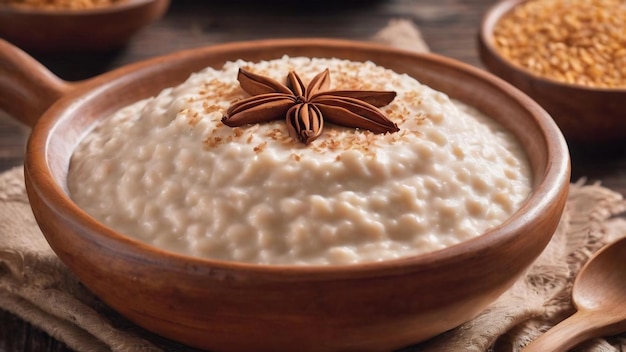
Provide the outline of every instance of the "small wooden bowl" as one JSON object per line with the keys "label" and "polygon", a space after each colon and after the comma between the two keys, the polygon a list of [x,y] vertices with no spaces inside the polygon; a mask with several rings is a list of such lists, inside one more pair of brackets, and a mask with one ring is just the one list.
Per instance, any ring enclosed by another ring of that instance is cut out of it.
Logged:
{"label": "small wooden bowl", "polygon": [[122,46],[134,34],[142,28],[162,17],[168,9],[170,0],[126,0],[109,6],[77,10],[55,9],[44,9],[28,7],[18,7],[0,4],[0,37],[9,41],[23,49],[33,53],[39,53],[96,52],[109,50]]}
{"label": "small wooden bowl", "polygon": [[[387,351],[423,341],[471,319],[509,288],[542,251],[551,238],[563,212],[569,184],[569,154],[562,135],[548,114],[533,101],[508,84],[479,69],[436,55],[411,53],[379,45],[327,39],[285,39],[254,42],[233,43],[185,51],[131,65],[79,83],[61,81],[18,49],[0,41],[0,63],[5,79],[0,81],[0,107],[34,127],[27,147],[25,169],[26,185],[34,215],[48,241],[61,260],[102,300],[140,326],[169,338],[197,347],[217,351]],[[311,267],[255,265],[194,258],[171,253],[134,240],[103,225],[85,213],[68,196],[66,183],[69,160],[77,143],[94,125],[117,109],[157,93],[166,87],[178,85],[191,74],[207,66],[220,67],[226,61],[241,59],[254,61],[277,58],[283,55],[342,58],[360,61],[369,60],[402,73],[406,73],[435,88],[478,108],[499,121],[517,136],[529,157],[534,179],[532,194],[516,213],[501,225],[473,239],[437,252],[385,262],[343,266]]]}
{"label": "small wooden bowl", "polygon": [[488,70],[512,84],[527,94],[547,110],[556,122],[569,142],[586,145],[607,144],[622,141],[626,138],[626,89],[596,88],[570,84],[539,76],[514,64],[502,56],[495,47],[493,34],[494,28],[500,19],[515,7],[527,0],[503,0],[492,6],[486,13],[482,22],[478,38],[478,42],[480,57],[483,63]]}

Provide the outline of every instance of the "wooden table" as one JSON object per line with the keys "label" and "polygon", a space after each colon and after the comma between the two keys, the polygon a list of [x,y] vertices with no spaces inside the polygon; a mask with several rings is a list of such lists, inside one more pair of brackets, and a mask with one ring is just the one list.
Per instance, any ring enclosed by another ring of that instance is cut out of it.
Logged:
{"label": "wooden table", "polygon": [[[281,37],[330,37],[365,40],[385,26],[390,19],[399,18],[410,19],[419,26],[426,41],[433,52],[479,66],[475,37],[482,15],[494,0],[372,0],[368,1],[350,0],[310,1],[306,5],[293,5],[300,2],[283,0],[267,1],[245,1],[173,0],[173,4],[165,18],[134,36],[128,46],[119,50],[102,54],[35,56],[61,78],[71,81],[88,78],[128,63],[182,49],[238,40]],[[585,176],[590,181],[601,181],[606,186],[626,195],[626,144],[589,152],[587,148],[572,146],[573,181]],[[11,314],[0,310],[0,352],[27,351],[68,351],[67,347]],[[22,164],[24,144],[29,131],[0,113],[0,172]]]}

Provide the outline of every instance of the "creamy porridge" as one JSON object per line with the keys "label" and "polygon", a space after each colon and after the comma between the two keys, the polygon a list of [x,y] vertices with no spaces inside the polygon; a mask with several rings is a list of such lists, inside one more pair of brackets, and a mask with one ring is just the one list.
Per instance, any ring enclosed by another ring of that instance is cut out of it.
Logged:
{"label": "creamy porridge", "polygon": [[[261,63],[229,62],[220,70],[208,68],[195,74],[178,87],[166,89],[157,96],[122,109],[96,127],[78,146],[71,161],[68,184],[72,199],[92,216],[120,232],[168,250],[201,257],[265,264],[345,264],[385,260],[438,250],[472,238],[501,223],[512,214],[529,195],[531,186],[530,168],[521,147],[503,128],[473,109],[463,105],[405,75],[401,75],[370,63],[358,63],[334,59],[283,58]],[[290,138],[284,119],[238,127],[228,127],[220,121],[232,102],[247,96],[236,79],[240,66],[284,83],[288,72],[295,69],[305,84],[324,69],[329,69],[332,89],[394,90],[398,95],[391,103],[380,108],[400,129],[393,133],[375,133],[367,130],[335,126],[327,122],[320,137],[307,145]]]}

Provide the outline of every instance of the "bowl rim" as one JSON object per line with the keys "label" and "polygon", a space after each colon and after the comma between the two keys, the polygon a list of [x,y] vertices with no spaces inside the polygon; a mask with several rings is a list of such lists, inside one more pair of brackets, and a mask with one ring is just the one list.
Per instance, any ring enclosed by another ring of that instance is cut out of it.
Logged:
{"label": "bowl rim", "polygon": [[515,8],[523,3],[536,0],[501,0],[490,6],[487,10],[482,18],[479,31],[479,40],[492,56],[508,69],[518,74],[530,77],[535,80],[554,87],[591,92],[606,93],[626,93],[626,85],[619,87],[602,87],[588,86],[571,83],[540,75],[522,66],[516,64],[504,57],[494,45],[494,40],[493,31],[498,22]]}
{"label": "bowl rim", "polygon": [[[82,89],[78,89],[63,97],[45,112],[32,130],[27,147],[25,174],[31,185],[51,209],[73,219],[73,223],[91,230],[110,247],[141,257],[143,261],[160,266],[165,266],[169,263],[177,263],[177,267],[186,266],[195,266],[227,271],[279,277],[293,281],[308,281],[318,279],[353,279],[365,277],[375,277],[427,270],[446,264],[455,263],[479,254],[491,243],[504,243],[530,220],[543,214],[563,192],[567,192],[570,174],[570,161],[565,139],[552,119],[538,104],[516,88],[496,76],[471,65],[432,53],[418,53],[379,44],[337,39],[318,38],[276,39],[234,42],[184,50],[126,65],[108,72],[82,83]],[[54,130],[63,119],[71,115],[71,110],[83,102],[89,101],[99,94],[103,84],[118,81],[131,72],[150,70],[162,63],[185,61],[185,57],[206,55],[210,52],[226,52],[264,45],[288,47],[292,46],[312,48],[316,46],[344,48],[348,46],[357,51],[368,51],[432,61],[460,70],[477,78],[500,90],[504,90],[534,116],[537,126],[542,129],[548,162],[542,180],[534,180],[533,192],[506,221],[483,234],[449,247],[429,253],[382,261],[342,265],[303,265],[261,264],[211,259],[176,253],[145,243],[116,231],[93,218],[72,201],[63,186],[57,183],[50,167],[47,151]]]}
{"label": "bowl rim", "polygon": [[110,14],[141,7],[146,6],[152,3],[156,3],[170,0],[120,0],[110,5],[100,6],[90,8],[78,9],[68,9],[62,8],[58,9],[33,7],[29,6],[16,6],[8,4],[0,4],[0,14],[19,16],[35,16],[58,17],[76,17],[94,15],[99,15]]}

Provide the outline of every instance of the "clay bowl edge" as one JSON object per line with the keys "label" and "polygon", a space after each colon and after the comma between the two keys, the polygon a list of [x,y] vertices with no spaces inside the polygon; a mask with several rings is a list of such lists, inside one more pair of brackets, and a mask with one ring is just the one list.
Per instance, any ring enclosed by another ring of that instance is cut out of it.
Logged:
{"label": "clay bowl edge", "polygon": [[136,33],[144,27],[163,17],[169,7],[170,0],[129,0],[108,6],[77,10],[27,8],[0,5],[0,36],[27,51],[39,54],[65,54],[77,52],[101,52],[116,49],[122,46]]}
{"label": "clay bowl edge", "polygon": [[[226,44],[181,52],[127,66],[85,82],[55,103],[35,126],[28,144],[25,167],[26,186],[35,217],[51,246],[61,259],[93,292],[126,317],[149,330],[192,346],[218,351],[281,350],[342,350],[381,351],[401,347],[427,339],[471,319],[508,288],[541,252],[552,236],[564,208],[569,181],[569,156],[562,135],[544,110],[512,86],[478,69],[432,54],[416,54],[377,45],[326,39],[288,39]],[[190,258],[166,252],[128,238],[98,223],[75,205],[67,195],[65,184],[70,155],[78,142],[98,120],[122,106],[155,94],[164,87],[176,85],[205,66],[220,66],[225,61],[239,58],[251,61],[279,57],[285,54],[336,57],[357,60],[371,60],[380,65],[411,74],[424,83],[477,107],[497,119],[516,134],[526,148],[534,171],[534,192],[513,217],[500,226],[477,238],[432,254],[380,263],[338,267],[299,267],[251,265]]]}

